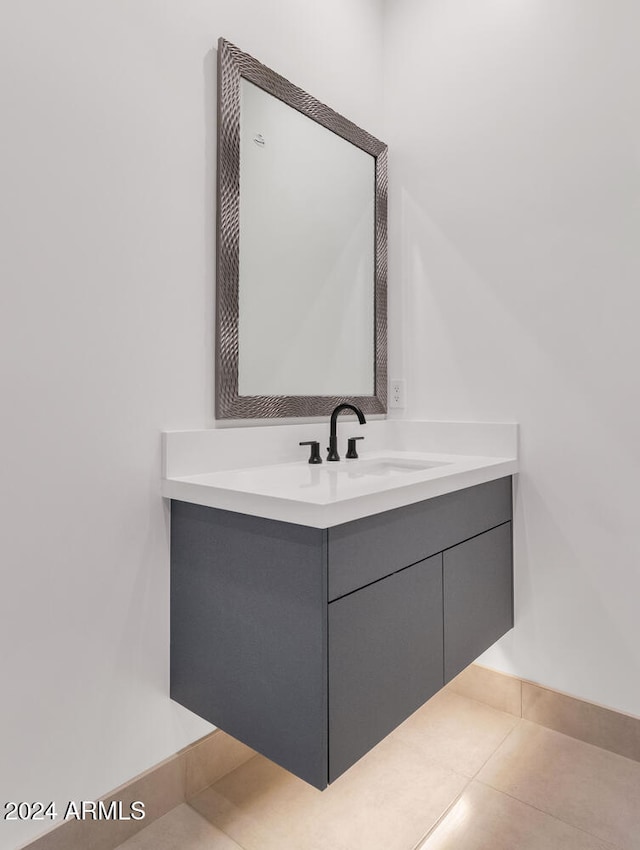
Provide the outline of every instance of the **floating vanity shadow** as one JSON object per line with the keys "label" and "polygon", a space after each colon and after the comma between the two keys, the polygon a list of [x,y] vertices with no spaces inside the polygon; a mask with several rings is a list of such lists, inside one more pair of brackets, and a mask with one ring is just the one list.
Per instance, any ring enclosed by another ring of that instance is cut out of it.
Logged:
{"label": "floating vanity shadow", "polygon": [[172,698],[319,789],[325,788],[513,626],[512,535],[511,477],[507,477],[326,529],[311,528],[172,500],[171,563],[171,694]]}

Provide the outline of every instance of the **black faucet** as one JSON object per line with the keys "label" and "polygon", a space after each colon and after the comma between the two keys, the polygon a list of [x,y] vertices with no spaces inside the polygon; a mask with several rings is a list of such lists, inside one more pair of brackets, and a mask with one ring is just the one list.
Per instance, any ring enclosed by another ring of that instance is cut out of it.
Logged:
{"label": "black faucet", "polygon": [[339,461],[340,457],[337,451],[337,418],[340,413],[345,410],[350,410],[356,414],[361,425],[366,424],[366,420],[364,415],[360,408],[349,403],[341,403],[335,407],[331,415],[330,424],[330,437],[328,451],[327,461]]}

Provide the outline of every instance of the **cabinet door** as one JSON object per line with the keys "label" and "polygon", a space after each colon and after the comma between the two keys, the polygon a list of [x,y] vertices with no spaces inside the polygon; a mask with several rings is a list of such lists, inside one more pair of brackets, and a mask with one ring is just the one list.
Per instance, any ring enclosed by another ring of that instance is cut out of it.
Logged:
{"label": "cabinet door", "polygon": [[445,683],[452,679],[513,626],[513,588],[511,522],[508,522],[443,552],[444,637],[445,657]]}
{"label": "cabinet door", "polygon": [[329,782],[335,779],[419,707],[443,685],[442,557],[438,554],[330,603],[328,623],[329,709]]}

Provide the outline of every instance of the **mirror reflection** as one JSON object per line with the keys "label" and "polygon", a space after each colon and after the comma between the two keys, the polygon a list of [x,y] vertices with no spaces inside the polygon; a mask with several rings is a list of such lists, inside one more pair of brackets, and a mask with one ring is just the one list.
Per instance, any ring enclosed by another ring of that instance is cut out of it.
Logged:
{"label": "mirror reflection", "polygon": [[302,395],[370,395],[374,393],[375,158],[243,78],[240,84],[240,137],[239,394],[277,396]]}

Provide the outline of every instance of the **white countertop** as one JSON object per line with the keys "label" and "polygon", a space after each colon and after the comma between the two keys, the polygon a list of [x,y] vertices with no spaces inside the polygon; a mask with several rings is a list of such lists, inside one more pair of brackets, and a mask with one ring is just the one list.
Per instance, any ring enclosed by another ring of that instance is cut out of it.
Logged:
{"label": "white countertop", "polygon": [[364,443],[358,443],[360,459],[312,465],[307,462],[309,448],[297,446],[301,440],[319,439],[323,458],[328,437],[328,423],[255,427],[222,428],[205,431],[169,432],[164,434],[164,475],[162,481],[163,497],[318,528],[325,528],[517,473],[517,425],[508,423],[453,423],[400,420],[379,420],[363,426],[343,416],[338,421],[339,450],[344,456],[347,436],[365,436]]}

